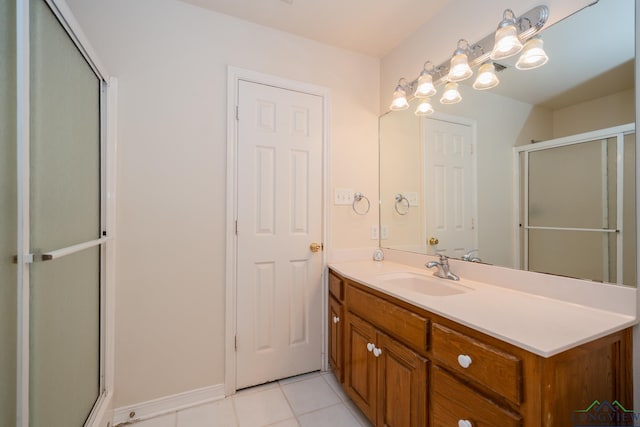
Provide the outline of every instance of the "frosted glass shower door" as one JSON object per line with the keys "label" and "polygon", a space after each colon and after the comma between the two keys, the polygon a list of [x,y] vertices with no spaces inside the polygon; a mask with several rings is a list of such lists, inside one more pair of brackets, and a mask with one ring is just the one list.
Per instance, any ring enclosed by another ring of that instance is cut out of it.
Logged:
{"label": "frosted glass shower door", "polygon": [[101,303],[103,246],[100,239],[102,235],[101,122],[101,82],[44,0],[31,0],[30,5],[30,174],[29,198],[30,246],[35,259],[30,268],[29,345],[29,426],[83,426],[101,393]]}
{"label": "frosted glass shower door", "polygon": [[633,285],[636,281],[636,245],[635,126],[628,124],[516,148],[517,160],[514,164],[522,193],[517,217],[522,229],[519,247],[524,269],[528,270],[603,282]]}
{"label": "frosted glass shower door", "polygon": [[16,90],[15,5],[14,0],[0,0],[0,124],[0,187],[0,426],[15,426],[16,394],[17,317],[17,265],[11,261],[17,252],[17,197],[16,142],[16,114],[15,110]]}

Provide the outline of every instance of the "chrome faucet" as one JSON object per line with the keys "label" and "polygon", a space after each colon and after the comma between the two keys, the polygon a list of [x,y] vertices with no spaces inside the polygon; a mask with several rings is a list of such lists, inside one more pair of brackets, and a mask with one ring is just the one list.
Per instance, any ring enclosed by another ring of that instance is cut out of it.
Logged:
{"label": "chrome faucet", "polygon": [[461,258],[463,261],[474,262],[478,263],[483,261],[477,256],[471,255],[475,252],[479,252],[479,250],[477,249],[473,249],[471,250],[470,250],[464,255]]}
{"label": "chrome faucet", "polygon": [[430,261],[424,265],[429,269],[437,266],[437,270],[433,274],[434,276],[446,279],[458,281],[459,277],[450,271],[449,266],[448,257],[439,253],[440,261]]}

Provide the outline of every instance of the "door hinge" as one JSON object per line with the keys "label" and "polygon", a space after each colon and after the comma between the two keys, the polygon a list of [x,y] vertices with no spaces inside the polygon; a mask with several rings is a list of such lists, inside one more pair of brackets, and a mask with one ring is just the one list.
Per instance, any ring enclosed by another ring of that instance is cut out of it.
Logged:
{"label": "door hinge", "polygon": [[236,120],[239,120],[239,106],[236,106],[235,108]]}
{"label": "door hinge", "polygon": [[234,338],[234,345],[236,352],[238,348],[238,345],[237,334]]}
{"label": "door hinge", "polygon": [[236,219],[235,224],[235,234],[237,237],[238,233],[238,222]]}

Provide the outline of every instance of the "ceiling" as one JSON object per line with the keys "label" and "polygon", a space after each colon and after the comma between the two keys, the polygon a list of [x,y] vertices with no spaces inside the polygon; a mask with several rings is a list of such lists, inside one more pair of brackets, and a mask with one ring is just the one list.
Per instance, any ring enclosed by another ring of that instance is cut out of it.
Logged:
{"label": "ceiling", "polygon": [[376,57],[384,56],[448,4],[452,0],[180,0],[187,3],[297,35],[330,45]]}

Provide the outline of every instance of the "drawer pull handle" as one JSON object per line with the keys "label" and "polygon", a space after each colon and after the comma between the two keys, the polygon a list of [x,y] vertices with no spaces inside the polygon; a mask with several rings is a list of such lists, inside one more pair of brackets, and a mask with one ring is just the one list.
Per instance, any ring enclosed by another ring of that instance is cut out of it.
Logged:
{"label": "drawer pull handle", "polygon": [[374,348],[373,351],[373,353],[375,357],[379,357],[382,353],[382,350],[379,348]]}
{"label": "drawer pull handle", "polygon": [[333,316],[333,323],[336,324],[340,321],[340,318],[337,316]]}
{"label": "drawer pull handle", "polygon": [[468,420],[459,420],[458,423],[458,427],[473,427],[472,423]]}
{"label": "drawer pull handle", "polygon": [[375,349],[375,345],[372,343],[368,343],[367,345],[367,349],[370,353],[371,352]]}
{"label": "drawer pull handle", "polygon": [[[472,361],[471,357],[467,355],[459,355],[458,358],[458,362],[461,367],[466,369],[467,368],[471,365]],[[465,425],[460,427],[470,427],[470,423],[469,426]]]}

